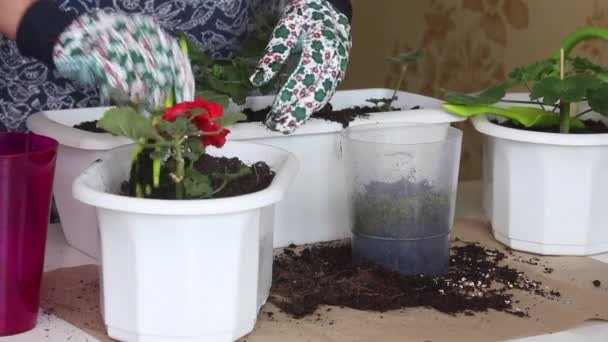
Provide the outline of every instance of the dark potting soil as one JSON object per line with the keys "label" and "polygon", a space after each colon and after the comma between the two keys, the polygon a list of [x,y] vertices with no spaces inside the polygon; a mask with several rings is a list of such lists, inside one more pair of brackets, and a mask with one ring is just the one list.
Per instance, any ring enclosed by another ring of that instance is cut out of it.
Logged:
{"label": "dark potting soil", "polygon": [[[357,106],[341,110],[334,111],[331,104],[328,104],[319,111],[314,113],[312,117],[340,123],[345,128],[349,126],[349,123],[359,117],[367,118],[369,113],[381,112],[381,110],[373,106]],[[267,107],[260,110],[252,110],[248,108],[243,111],[247,118],[246,122],[263,122],[271,108],[272,107]],[[97,121],[93,121],[83,122],[73,126],[75,128],[84,130],[89,132],[100,133],[108,133],[104,130],[96,127]],[[420,109],[420,106],[415,106],[410,108],[410,110]],[[393,108],[390,110],[394,111],[401,110],[398,108]]]}
{"label": "dark potting soil", "polygon": [[528,317],[528,308],[518,306],[513,297],[513,290],[520,290],[546,298],[553,299],[560,297],[561,293],[543,289],[542,283],[528,278],[522,273],[500,262],[507,257],[503,253],[494,249],[487,249],[476,244],[458,241],[451,249],[451,254],[448,273],[440,277],[413,275],[405,276],[373,264],[352,262],[350,243],[320,244],[300,250],[291,247],[284,249],[283,253],[275,257],[273,269],[273,280],[270,301],[287,314],[297,319],[313,314],[322,304],[376,312],[418,307],[426,307],[451,315],[462,314],[469,315],[490,310],[494,310],[511,314],[521,317]]}
{"label": "dark potting soil", "polygon": [[97,127],[97,120],[92,120],[94,121],[88,121],[82,122],[73,126],[73,128],[79,129],[94,133],[108,133],[105,130]]}
{"label": "dark potting soil", "polygon": [[[608,126],[601,121],[587,120],[583,120],[585,127],[581,129],[571,128],[570,133],[573,134],[599,134],[608,133]],[[518,129],[523,130],[539,132],[550,133],[559,133],[560,128],[558,126],[554,127],[547,127],[543,128],[537,127],[526,128],[510,120],[500,123],[496,120],[491,120],[491,122],[505,127]]]}
{"label": "dark potting soil", "polygon": [[[236,179],[232,180],[225,185],[222,190],[214,194],[211,198],[223,198],[249,194],[266,189],[272,182],[276,174],[265,162],[260,162],[250,165],[245,164],[244,162],[237,158],[216,157],[205,154],[193,165],[197,170],[210,178],[212,189],[219,189],[224,182],[223,176],[227,174],[234,174],[244,168],[248,168],[251,172]],[[136,196],[136,188],[131,179],[137,178],[149,185],[152,183],[152,173],[151,169],[152,163],[148,154],[142,154],[139,160],[138,167],[132,167],[130,180],[122,183],[121,194],[127,196]],[[163,168],[160,179],[160,188],[152,190],[150,194],[145,196],[146,198],[167,199],[176,199],[174,183],[170,176]],[[135,177],[135,172],[140,172],[140,177]]]}
{"label": "dark potting soil", "polygon": [[[369,116],[368,114],[380,112],[383,111],[374,106],[356,106],[340,110],[333,110],[333,106],[328,103],[327,105],[317,112],[312,115],[312,117],[340,123],[344,128],[348,127],[351,122],[360,117],[365,118]],[[245,109],[243,112],[247,117],[246,122],[263,122],[271,108],[272,107],[267,107],[260,110]],[[409,109],[420,109],[420,106],[415,106]],[[396,111],[401,109],[396,108],[392,108],[391,111]]]}
{"label": "dark potting soil", "polygon": [[401,180],[392,183],[380,182],[372,182],[366,185],[364,192],[356,194],[354,198],[354,230],[353,245],[354,257],[358,260],[365,260],[376,263],[390,270],[405,274],[439,275],[447,272],[449,249],[449,235],[452,222],[450,194],[439,191],[433,187],[426,181],[415,182],[403,177]]}

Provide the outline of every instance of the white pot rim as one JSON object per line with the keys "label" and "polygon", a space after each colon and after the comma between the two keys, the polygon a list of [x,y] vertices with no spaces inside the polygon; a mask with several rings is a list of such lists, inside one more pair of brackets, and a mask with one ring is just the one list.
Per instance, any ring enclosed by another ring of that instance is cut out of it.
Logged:
{"label": "white pot rim", "polygon": [[497,138],[530,143],[550,145],[575,146],[603,146],[608,145],[608,133],[596,134],[568,134],[552,133],[528,131],[501,126],[491,122],[486,115],[479,115],[472,118],[471,120],[476,130],[483,134]]}
{"label": "white pot rim", "polygon": [[[50,137],[58,141],[63,145],[74,148],[90,150],[109,150],[121,146],[127,145],[132,142],[124,137],[115,136],[109,133],[95,133],[77,129],[67,125],[62,124],[50,119],[44,111],[30,116],[26,121],[28,129],[38,134]],[[64,113],[73,113],[77,114],[86,111],[99,111],[100,107],[93,107],[91,108],[84,108],[66,109]],[[113,108],[113,107],[102,107],[104,110]]]}
{"label": "white pot rim", "polygon": [[[257,192],[244,195],[218,199],[188,200],[168,200],[135,198],[117,195],[95,189],[91,182],[100,167],[105,162],[101,159],[95,162],[73,182],[73,194],[75,198],[87,204],[100,208],[111,210],[135,213],[157,215],[183,216],[188,215],[214,215],[227,214],[257,209],[273,204],[281,200],[285,194],[290,183],[298,171],[299,163],[295,155],[280,148],[261,144],[245,142],[231,142],[226,143],[225,148],[258,148],[263,156],[263,151],[274,152],[280,151],[286,158],[279,168],[274,170],[276,174],[271,184],[265,189]],[[132,144],[123,146],[106,153],[108,157],[114,153],[134,148]],[[259,159],[264,161],[264,156]]]}
{"label": "white pot rim", "polygon": [[[93,133],[78,129],[55,121],[51,117],[58,111],[42,111],[29,117],[26,122],[27,127],[32,131],[58,140],[60,144],[74,148],[90,150],[107,150],[130,144],[130,140],[107,133]],[[400,123],[404,122],[419,123],[448,123],[465,121],[466,118],[451,114],[441,108],[438,99],[415,93],[400,91],[398,95],[406,96],[424,103],[437,103],[430,108],[410,109],[388,112],[369,113],[367,117],[359,117],[349,123],[350,127],[372,123]],[[317,134],[324,134],[340,132],[344,129],[340,123],[326,120],[321,118],[311,118],[294,132],[287,136],[279,132],[272,131],[260,122],[237,123],[230,127],[232,137],[239,140],[301,136]],[[366,89],[339,90],[336,95],[361,99],[352,105],[360,106],[367,105],[364,100],[371,94],[382,94],[389,93],[393,90],[382,88],[364,88]],[[93,113],[107,110],[113,107],[94,107],[62,110],[60,111],[68,117],[88,116],[85,112]],[[274,96],[253,96],[248,98],[245,107],[248,107],[251,101],[260,101],[270,104],[274,101]],[[233,106],[232,110],[240,110],[239,106]]]}

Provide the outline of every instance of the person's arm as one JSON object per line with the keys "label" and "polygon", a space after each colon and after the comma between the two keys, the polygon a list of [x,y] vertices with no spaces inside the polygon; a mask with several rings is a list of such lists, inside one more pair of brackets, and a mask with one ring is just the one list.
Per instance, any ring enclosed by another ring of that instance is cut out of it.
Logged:
{"label": "person's arm", "polygon": [[11,40],[16,40],[17,31],[19,24],[26,11],[35,0],[5,0],[0,2],[0,33]]}

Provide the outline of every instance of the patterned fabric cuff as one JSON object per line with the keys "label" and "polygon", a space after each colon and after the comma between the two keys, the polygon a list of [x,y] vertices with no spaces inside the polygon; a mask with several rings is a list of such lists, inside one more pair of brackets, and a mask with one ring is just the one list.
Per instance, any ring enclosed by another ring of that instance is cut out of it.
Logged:
{"label": "patterned fabric cuff", "polygon": [[352,20],[352,9],[351,0],[327,0],[343,14],[348,17],[350,23]]}
{"label": "patterned fabric cuff", "polygon": [[22,19],[18,28],[16,43],[22,55],[34,58],[50,66],[53,66],[52,52],[57,39],[60,35],[73,21],[76,17],[60,10],[54,0],[39,0],[34,3],[26,12]]}

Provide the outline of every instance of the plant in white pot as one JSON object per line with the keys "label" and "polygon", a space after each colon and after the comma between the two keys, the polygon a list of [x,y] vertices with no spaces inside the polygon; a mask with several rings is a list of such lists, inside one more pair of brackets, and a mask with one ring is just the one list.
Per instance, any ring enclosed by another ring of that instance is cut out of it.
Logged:
{"label": "plant in white pot", "polygon": [[111,133],[129,138],[137,143],[110,150],[74,181],[73,192],[76,199],[96,208],[101,238],[103,305],[103,316],[110,337],[120,340],[194,340],[233,341],[253,330],[259,309],[267,299],[271,285],[274,212],[274,205],[282,199],[290,182],[297,172],[297,161],[293,155],[279,148],[243,142],[225,142],[229,131],[225,127],[241,118],[240,114],[223,114],[222,105],[200,99],[178,104],[163,111],[147,113],[130,106],[109,109],[96,125]]}
{"label": "plant in white pot", "polygon": [[[484,203],[486,214],[491,222],[495,238],[514,249],[548,255],[589,255],[608,251],[608,212],[602,207],[603,199],[608,193],[608,182],[602,173],[608,164],[608,128],[605,124],[608,113],[608,69],[584,58],[568,56],[579,42],[588,39],[608,39],[608,29],[586,28],[568,36],[553,56],[513,71],[508,81],[475,95],[462,94],[445,91],[447,102],[443,107],[454,114],[472,118],[475,128],[487,137],[484,154]],[[511,87],[526,85],[530,91],[528,95],[506,93]]]}
{"label": "plant in white pot", "polygon": [[[452,122],[462,121],[466,118],[446,113],[437,99],[399,90],[406,74],[407,64],[422,57],[421,51],[405,53],[390,60],[403,66],[400,80],[393,89],[337,90],[327,107],[315,115],[293,134],[286,135],[268,130],[261,122],[274,100],[274,96],[248,96],[252,91],[261,94],[272,93],[284,78],[285,72],[262,90],[251,86],[248,78],[260,52],[264,49],[267,40],[266,33],[273,25],[265,24],[262,17],[259,32],[245,42],[239,57],[228,60],[214,59],[199,50],[192,44],[187,44],[190,57],[197,80],[197,89],[204,89],[198,96],[220,103],[231,110],[244,111],[249,118],[231,126],[231,140],[262,143],[282,148],[295,154],[301,163],[302,171],[296,177],[290,192],[283,201],[277,204],[276,216],[275,247],[340,239],[350,236],[347,219],[347,203],[339,136],[346,126],[376,123],[441,123],[447,126]],[[99,242],[94,210],[83,205],[71,197],[71,185],[75,177],[107,150],[128,144],[130,140],[105,133],[99,133],[96,123],[109,108],[91,108],[41,112],[30,117],[27,122],[29,130],[52,137],[60,142],[54,191],[63,230],[69,244],[94,257],[99,257]],[[390,111],[382,109],[389,103]],[[380,102],[383,98],[390,101]]]}

